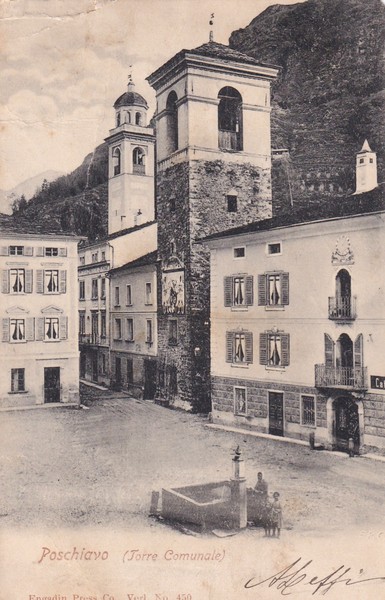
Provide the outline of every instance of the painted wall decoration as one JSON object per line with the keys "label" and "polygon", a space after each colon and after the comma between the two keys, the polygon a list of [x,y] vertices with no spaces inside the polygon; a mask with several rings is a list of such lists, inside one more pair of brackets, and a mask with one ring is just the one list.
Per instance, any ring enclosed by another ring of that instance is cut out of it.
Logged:
{"label": "painted wall decoration", "polygon": [[163,271],[162,280],[162,302],[163,312],[166,314],[184,314],[185,310],[184,272],[185,271],[180,269],[179,270],[169,271]]}
{"label": "painted wall decoration", "polygon": [[332,264],[354,264],[354,255],[350,244],[350,240],[346,235],[341,235],[337,240],[335,249],[332,254]]}

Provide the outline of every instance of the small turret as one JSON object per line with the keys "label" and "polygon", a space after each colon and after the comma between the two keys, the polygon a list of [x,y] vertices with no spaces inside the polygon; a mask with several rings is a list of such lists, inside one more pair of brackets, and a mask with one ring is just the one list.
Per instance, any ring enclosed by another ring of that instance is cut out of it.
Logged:
{"label": "small turret", "polygon": [[370,191],[377,187],[378,183],[377,178],[377,164],[376,153],[371,150],[367,140],[365,140],[361,150],[357,153],[356,160],[356,189],[355,194],[358,194]]}
{"label": "small turret", "polygon": [[116,114],[116,128],[125,123],[140,126],[146,126],[146,119],[148,107],[147,101],[139,93],[135,92],[135,83],[130,79],[127,87],[127,91],[123,94],[115,101],[114,106]]}

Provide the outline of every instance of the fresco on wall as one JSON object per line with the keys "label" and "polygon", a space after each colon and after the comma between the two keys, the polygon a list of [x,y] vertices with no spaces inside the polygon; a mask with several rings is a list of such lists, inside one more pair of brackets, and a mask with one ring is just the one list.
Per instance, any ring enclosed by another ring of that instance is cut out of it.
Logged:
{"label": "fresco on wall", "polygon": [[162,281],[162,305],[164,314],[184,314],[185,310],[184,278],[184,270],[178,270],[163,272]]}

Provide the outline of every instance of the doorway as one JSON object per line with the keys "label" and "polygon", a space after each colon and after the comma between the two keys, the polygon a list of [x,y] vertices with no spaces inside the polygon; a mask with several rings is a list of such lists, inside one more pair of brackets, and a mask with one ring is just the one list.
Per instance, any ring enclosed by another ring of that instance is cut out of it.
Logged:
{"label": "doorway", "polygon": [[144,359],[144,387],[143,398],[151,400],[155,398],[156,393],[157,371],[157,365],[155,360]]}
{"label": "doorway", "polygon": [[284,435],[283,414],[283,393],[279,392],[269,392],[269,434],[273,435],[282,436]]}
{"label": "doorway", "polygon": [[60,367],[45,367],[44,370],[44,403],[60,403]]}
{"label": "doorway", "polygon": [[118,388],[119,389],[121,385],[122,381],[122,376],[121,359],[120,357],[116,357],[115,362],[115,379],[116,385]]}
{"label": "doorway", "polygon": [[92,353],[92,381],[97,382],[98,380],[98,355],[97,351],[96,351]]}
{"label": "doorway", "polygon": [[348,446],[349,438],[352,438],[354,446],[354,452],[358,454],[360,445],[360,434],[359,423],[358,406],[350,397],[341,397],[336,400],[334,405],[335,409],[335,441],[337,450],[348,451]]}

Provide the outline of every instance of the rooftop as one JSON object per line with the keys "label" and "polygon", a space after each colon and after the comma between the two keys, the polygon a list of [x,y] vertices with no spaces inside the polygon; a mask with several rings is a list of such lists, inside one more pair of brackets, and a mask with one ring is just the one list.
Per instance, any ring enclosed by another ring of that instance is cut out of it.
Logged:
{"label": "rooftop", "polygon": [[21,237],[24,235],[40,237],[43,236],[67,238],[83,239],[82,237],[70,232],[64,232],[57,224],[56,226],[41,220],[39,223],[31,222],[29,220],[0,213],[0,234],[11,235],[17,235]]}
{"label": "rooftop", "polygon": [[100,244],[105,243],[109,241],[133,232],[137,231],[155,224],[157,221],[152,221],[121,230],[113,233],[107,236],[91,242],[87,242],[81,246],[83,250],[89,247],[96,246]]}
{"label": "rooftop", "polygon": [[152,252],[147,254],[125,264],[121,266],[110,270],[108,274],[117,274],[126,270],[137,267],[149,265],[156,264],[157,260],[158,260],[157,251]]}

